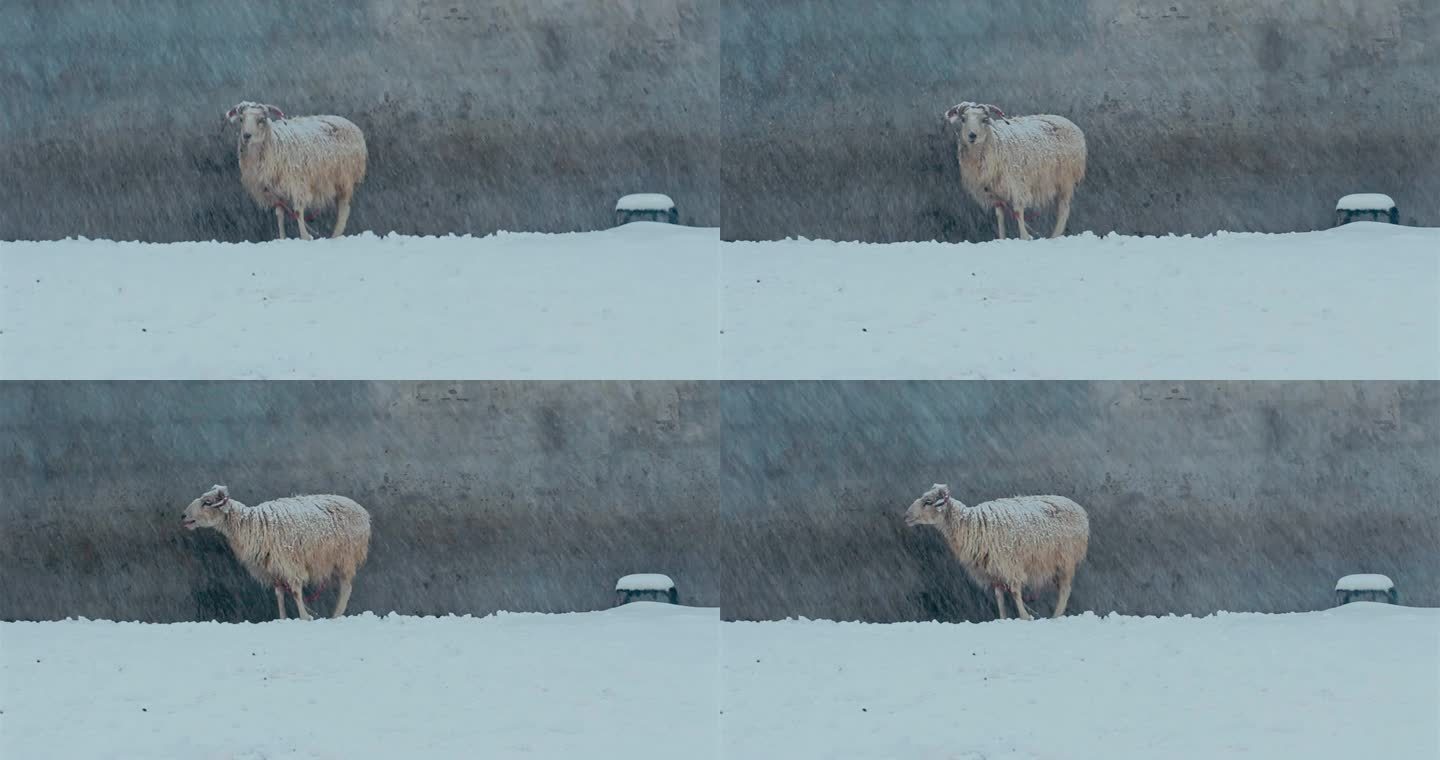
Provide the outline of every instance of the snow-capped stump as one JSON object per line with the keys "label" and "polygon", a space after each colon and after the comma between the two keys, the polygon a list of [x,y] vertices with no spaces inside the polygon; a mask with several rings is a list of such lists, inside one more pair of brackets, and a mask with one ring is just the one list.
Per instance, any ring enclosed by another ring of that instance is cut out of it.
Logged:
{"label": "snow-capped stump", "polygon": [[1336,601],[1339,606],[1355,601],[1368,601],[1394,604],[1398,604],[1398,593],[1395,589],[1393,581],[1387,575],[1366,573],[1346,575],[1338,580],[1335,586]]}
{"label": "snow-capped stump", "polygon": [[667,575],[655,573],[642,573],[623,576],[615,583],[615,607],[636,601],[649,601],[673,604],[678,604],[678,593],[672,579]]}
{"label": "snow-capped stump", "polygon": [[1395,206],[1393,199],[1388,195],[1379,193],[1358,193],[1344,196],[1337,202],[1336,210],[1357,210],[1388,209]]}
{"label": "snow-capped stump", "polygon": [[615,208],[615,227],[637,221],[647,221],[674,224],[678,224],[678,212],[673,201],[668,195],[656,193],[641,193],[622,196],[617,202]]}
{"label": "snow-capped stump", "polygon": [[1336,227],[1356,221],[1370,221],[1394,224],[1398,224],[1398,207],[1389,195],[1378,193],[1359,193],[1342,196],[1336,204],[1334,222],[1332,226]]}

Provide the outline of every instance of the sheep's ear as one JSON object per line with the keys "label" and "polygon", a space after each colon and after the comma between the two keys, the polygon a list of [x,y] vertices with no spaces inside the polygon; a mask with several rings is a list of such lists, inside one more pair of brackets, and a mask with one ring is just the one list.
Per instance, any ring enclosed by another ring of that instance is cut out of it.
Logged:
{"label": "sheep's ear", "polygon": [[948,485],[944,484],[935,484],[935,487],[937,495],[937,503],[943,505],[948,504],[950,496]]}
{"label": "sheep's ear", "polygon": [[239,111],[239,105],[230,109],[226,114],[226,119],[231,123],[238,121]]}
{"label": "sheep's ear", "polygon": [[984,107],[992,117],[997,117],[1002,119],[1006,119],[1004,112],[996,106],[988,104]]}
{"label": "sheep's ear", "polygon": [[948,122],[953,123],[959,120],[962,109],[960,105],[950,107],[945,113],[944,117]]}
{"label": "sheep's ear", "polygon": [[266,105],[265,107],[268,114],[271,119],[276,119],[281,120],[285,119],[285,115],[279,108],[272,105]]}

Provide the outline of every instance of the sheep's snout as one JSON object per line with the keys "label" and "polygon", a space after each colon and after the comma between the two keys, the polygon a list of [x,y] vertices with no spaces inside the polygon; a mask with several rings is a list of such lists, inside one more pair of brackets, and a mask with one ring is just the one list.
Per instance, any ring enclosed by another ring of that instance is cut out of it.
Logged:
{"label": "sheep's snout", "polygon": [[977,133],[972,131],[968,133],[967,138],[969,142],[973,144],[976,141],[978,136]]}
{"label": "sheep's snout", "polygon": [[[242,135],[242,139],[248,141],[251,139],[252,135],[248,132],[244,132]],[[973,133],[972,135],[972,141],[973,139]]]}
{"label": "sheep's snout", "polygon": [[907,527],[912,528],[925,523],[925,510],[926,506],[920,500],[916,500],[906,511],[903,516],[904,523]]}
{"label": "sheep's snout", "polygon": [[181,523],[184,528],[191,530],[195,530],[198,526],[195,520],[194,520],[188,516],[182,515],[182,519]]}

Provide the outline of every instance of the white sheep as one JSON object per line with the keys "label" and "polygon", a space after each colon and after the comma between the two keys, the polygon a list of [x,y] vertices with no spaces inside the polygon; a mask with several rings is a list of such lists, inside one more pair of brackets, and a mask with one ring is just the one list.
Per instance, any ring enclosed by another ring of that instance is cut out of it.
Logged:
{"label": "white sheep", "polygon": [[367,557],[371,523],[368,512],[353,500],[337,495],[304,495],[277,499],[249,507],[230,498],[226,487],[218,484],[188,505],[181,519],[186,529],[213,528],[223,535],[237,558],[260,583],[273,586],[280,619],[286,619],[285,591],[292,593],[300,619],[312,619],[301,595],[306,584],[322,585],[333,578],[339,578],[339,596],[332,617],[342,617],[351,593],[354,576]]}
{"label": "white sheep", "polygon": [[904,515],[906,526],[932,525],[940,530],[957,559],[979,586],[992,586],[1001,619],[1006,619],[1005,590],[1011,593],[1020,619],[1032,619],[1022,600],[1022,588],[1058,582],[1059,594],[1053,617],[1063,616],[1076,570],[1088,550],[1089,526],[1086,511],[1071,499],[1052,495],[1003,498],[968,507],[951,497],[947,484],[935,484],[910,506]]}
{"label": "white sheep", "polygon": [[273,208],[279,229],[278,238],[285,239],[285,215],[296,219],[301,239],[309,240],[312,236],[305,222],[307,212],[338,206],[337,218],[331,237],[341,237],[346,225],[355,188],[365,178],[367,150],[363,133],[355,124],[342,117],[330,115],[288,118],[276,106],[245,101],[238,104],[225,114],[228,122],[241,124],[237,147],[242,185],[261,207]]}
{"label": "white sheep", "polygon": [[1058,115],[1036,115],[1008,118],[997,106],[966,101],[946,110],[945,119],[958,129],[958,156],[963,188],[982,206],[994,208],[998,240],[1005,238],[1004,216],[1008,213],[1016,219],[1021,239],[1032,239],[1025,223],[1026,212],[1058,202],[1057,221],[1051,237],[1060,237],[1065,229],[1075,188],[1086,174],[1087,150],[1084,134],[1072,121]]}

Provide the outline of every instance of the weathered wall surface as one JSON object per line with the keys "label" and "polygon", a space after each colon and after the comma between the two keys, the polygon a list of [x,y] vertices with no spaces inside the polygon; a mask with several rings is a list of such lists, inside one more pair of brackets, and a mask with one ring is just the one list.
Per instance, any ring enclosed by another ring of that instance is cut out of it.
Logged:
{"label": "weathered wall surface", "polygon": [[[1353,571],[1390,574],[1409,605],[1440,605],[1440,383],[1360,383],[898,382],[728,383],[723,392],[722,517],[727,618],[764,619],[798,615],[871,621],[991,619],[994,597],[971,585],[933,528],[904,528],[902,511],[934,482],[946,482],[967,505],[1010,495],[1056,493],[1076,499],[1089,511],[1093,531],[1089,557],[1078,574],[1071,609],[1144,614],[1308,610],[1331,605],[1334,580]],[[1048,614],[1055,597],[1046,593],[1037,606]]]}
{"label": "weathered wall surface", "polygon": [[44,382],[0,385],[0,619],[84,616],[162,621],[270,619],[273,597],[244,574],[216,533],[180,529],[180,511],[217,481],[248,505],[291,493],[333,491],[358,499],[375,517],[371,560],[358,579],[352,609],[430,614],[591,609],[607,605],[616,576],[653,570],[675,576],[687,603],[717,606],[730,618],[990,619],[992,600],[969,583],[932,529],[904,529],[900,513],[931,482],[948,482],[967,504],[1014,494],[1056,492],[1079,500],[1092,516],[1093,544],[1074,591],[1073,608],[1142,614],[1304,610],[1327,606],[1335,578],[1352,571],[1389,573],[1409,604],[1440,606],[1440,383],[819,382],[773,383]]}
{"label": "weathered wall surface", "polygon": [[[267,240],[274,236],[273,216],[256,208],[239,186],[234,126],[222,131],[222,115],[241,99],[273,103],[291,115],[334,113],[349,117],[365,131],[370,152],[369,174],[354,203],[348,230],[434,234],[511,230],[570,231],[610,226],[615,198],[627,192],[669,192],[687,225],[718,226],[718,18],[714,4],[689,0],[443,0],[370,0],[341,4],[313,1],[128,0],[103,5],[77,0],[6,0],[0,40],[0,240],[77,236],[164,241],[192,239]],[[334,214],[319,219],[327,234]]]}
{"label": "weathered wall surface", "polygon": [[0,43],[0,240],[80,236],[153,240],[269,240],[273,221],[241,193],[232,130],[221,130],[220,115],[241,98],[272,102],[292,114],[339,113],[366,129],[372,172],[356,199],[351,229],[436,234],[514,229],[559,231],[605,227],[616,195],[641,189],[670,192],[688,224],[722,225],[729,240],[801,236],[843,239],[990,239],[988,219],[959,193],[953,145],[940,123],[943,108],[965,98],[996,102],[1012,113],[1059,112],[1076,120],[1090,137],[1091,170],[1078,195],[1070,229],[1143,233],[1308,229],[1327,224],[1336,196],[1359,190],[1395,195],[1406,223],[1440,225],[1440,52],[1440,5],[1426,0],[1262,0],[1001,0],[984,3],[908,0],[880,5],[858,0],[624,0],[602,4],[577,0],[367,0],[340,8],[313,0],[234,3],[128,0],[100,8],[77,0],[9,0]]}
{"label": "weathered wall surface", "polygon": [[961,195],[954,143],[942,127],[942,111],[963,99],[995,103],[1011,114],[1058,113],[1073,119],[1087,133],[1091,168],[1077,195],[1068,229],[1150,234],[1303,230],[1327,226],[1337,197],[1350,192],[1389,192],[1401,208],[1402,223],[1440,226],[1440,54],[1440,3],[1424,0],[1002,0],[992,2],[821,0],[724,0],[721,61],[724,134],[722,235],[727,239],[818,238],[868,240],[990,240],[994,227],[973,203]]}
{"label": "weathered wall surface", "polygon": [[[685,603],[716,607],[721,603],[715,523],[718,507],[718,402],[715,387],[691,383],[370,383],[366,382],[86,383],[0,383],[0,619],[44,619],[80,616],[157,621],[271,619],[274,597],[243,573],[217,532],[182,530],[179,519],[185,505],[216,482],[228,485],[237,500],[249,504],[292,493],[335,492],[353,497],[373,513],[371,559],[358,577],[351,609],[417,614],[484,613],[497,610],[571,611],[609,606],[615,579],[629,572],[666,572],[676,577]],[[318,600],[322,612],[334,605],[332,590]]]}

